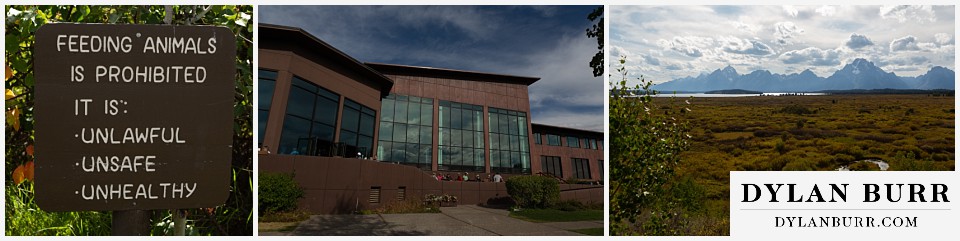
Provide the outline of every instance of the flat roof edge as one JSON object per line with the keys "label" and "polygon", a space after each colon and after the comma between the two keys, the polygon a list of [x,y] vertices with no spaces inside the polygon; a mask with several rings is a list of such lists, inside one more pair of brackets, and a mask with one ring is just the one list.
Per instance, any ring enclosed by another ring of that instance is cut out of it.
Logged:
{"label": "flat roof edge", "polygon": [[385,72],[423,73],[428,74],[442,74],[478,78],[500,79],[509,82],[519,83],[527,85],[531,85],[542,78],[537,77],[533,77],[512,75],[484,72],[443,68],[420,66],[394,64],[370,62],[366,62],[367,65]]}

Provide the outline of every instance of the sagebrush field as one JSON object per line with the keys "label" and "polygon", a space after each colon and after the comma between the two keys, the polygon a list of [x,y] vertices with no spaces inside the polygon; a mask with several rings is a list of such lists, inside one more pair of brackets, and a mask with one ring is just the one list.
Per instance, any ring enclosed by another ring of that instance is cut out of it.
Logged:
{"label": "sagebrush field", "polygon": [[881,160],[889,164],[889,171],[917,171],[954,170],[954,120],[954,96],[916,95],[826,95],[822,96],[781,96],[710,98],[655,98],[655,102],[665,110],[672,105],[682,105],[692,110],[681,115],[677,113],[662,113],[684,119],[689,123],[691,140],[689,150],[682,152],[679,167],[670,188],[672,193],[684,201],[680,217],[685,235],[728,235],[729,171],[834,171],[842,167],[855,171],[879,169],[878,165],[861,160]]}

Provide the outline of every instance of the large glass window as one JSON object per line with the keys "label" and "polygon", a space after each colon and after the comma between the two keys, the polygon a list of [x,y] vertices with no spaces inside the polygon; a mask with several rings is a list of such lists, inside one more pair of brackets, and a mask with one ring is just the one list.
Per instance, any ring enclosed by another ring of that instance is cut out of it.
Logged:
{"label": "large glass window", "polygon": [[280,143],[276,153],[296,155],[319,155],[328,156],[332,154],[334,135],[340,96],[316,85],[294,76],[292,80],[292,85],[290,90]]}
{"label": "large glass window", "polygon": [[598,169],[599,175],[598,179],[601,179],[601,181],[604,177],[604,165],[603,160],[598,160]]}
{"label": "large glass window", "polygon": [[561,145],[560,136],[551,134],[546,134],[547,138],[547,144],[551,146],[559,146]]}
{"label": "large glass window", "polygon": [[579,138],[572,136],[567,136],[567,146],[570,147],[574,148],[578,148],[580,147],[580,143]]}
{"label": "large glass window", "polygon": [[272,98],[274,93],[277,76],[277,72],[276,71],[260,69],[258,72],[258,94],[259,98],[258,107],[258,120],[257,124],[258,130],[258,147],[262,147],[266,124],[268,120],[270,107],[272,103]]}
{"label": "large glass window", "polygon": [[496,172],[505,173],[522,173],[527,174],[531,173],[530,166],[529,141],[527,127],[527,114],[524,112],[495,108],[488,108],[490,126],[489,131],[491,158],[491,169]]}
{"label": "large glass window", "polygon": [[410,96],[394,95],[392,94],[383,99],[381,107],[380,132],[377,153],[378,160],[398,163],[415,166],[423,170],[428,170],[432,169],[433,151],[433,99]]}
{"label": "large glass window", "polygon": [[588,159],[576,158],[572,158],[572,162],[574,169],[575,177],[579,179],[591,179],[591,177]]}
{"label": "large glass window", "polygon": [[460,171],[479,172],[484,170],[485,163],[483,131],[483,107],[478,105],[473,105],[447,101],[440,101],[439,105],[440,137],[438,163],[438,169],[444,171]]}
{"label": "large glass window", "polygon": [[376,112],[370,108],[355,102],[349,99],[345,99],[343,112],[341,122],[340,140],[345,146],[345,151],[344,156],[350,158],[357,157],[358,154],[368,158],[372,153],[373,135],[375,127]]}
{"label": "large glass window", "polygon": [[551,174],[557,177],[563,178],[561,158],[556,156],[541,156],[542,172]]}
{"label": "large glass window", "polygon": [[534,133],[534,136],[535,144],[539,145],[542,144],[541,139],[541,134],[539,133]]}

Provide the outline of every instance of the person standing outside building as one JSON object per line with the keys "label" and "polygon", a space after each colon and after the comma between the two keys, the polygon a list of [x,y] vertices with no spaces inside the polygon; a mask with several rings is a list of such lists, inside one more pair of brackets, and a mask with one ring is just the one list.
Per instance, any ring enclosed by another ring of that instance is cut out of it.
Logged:
{"label": "person standing outside building", "polygon": [[503,179],[499,172],[497,172],[493,177],[493,181],[496,183],[502,182],[503,180]]}

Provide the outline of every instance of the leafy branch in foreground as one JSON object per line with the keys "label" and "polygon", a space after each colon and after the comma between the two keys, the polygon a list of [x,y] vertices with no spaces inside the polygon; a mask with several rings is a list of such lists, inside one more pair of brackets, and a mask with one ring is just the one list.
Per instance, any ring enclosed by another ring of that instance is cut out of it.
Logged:
{"label": "leafy branch in foreground", "polygon": [[[679,227],[667,223],[677,219],[677,214],[672,211],[677,204],[669,199],[673,196],[666,193],[668,181],[673,179],[676,167],[680,162],[680,153],[688,148],[688,128],[687,123],[669,114],[676,113],[682,115],[690,110],[685,107],[676,112],[669,111],[671,106],[657,106],[652,97],[658,93],[651,88],[652,82],[639,77],[640,84],[631,88],[627,86],[628,76],[625,57],[620,57],[620,67],[616,70],[621,76],[620,81],[610,83],[609,118],[611,142],[610,143],[612,162],[610,178],[611,178],[611,235],[641,234],[646,235],[674,235],[680,232]],[[661,116],[660,111],[665,111]]]}

